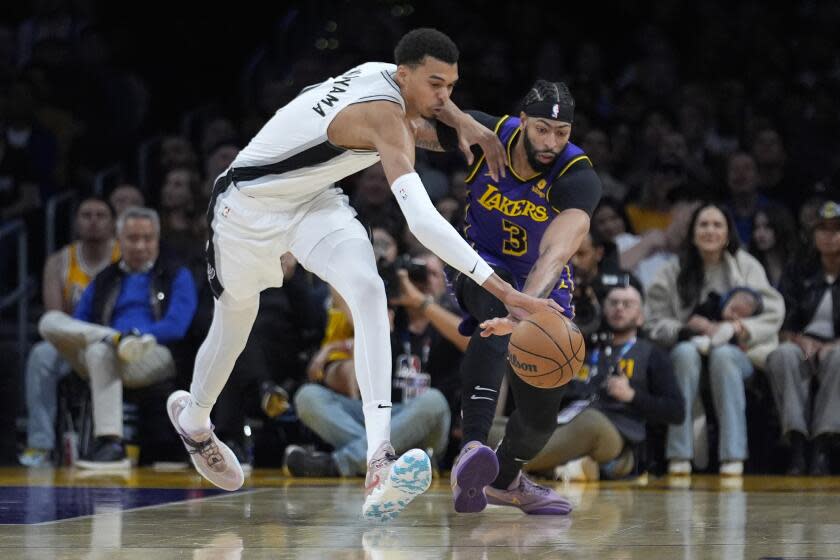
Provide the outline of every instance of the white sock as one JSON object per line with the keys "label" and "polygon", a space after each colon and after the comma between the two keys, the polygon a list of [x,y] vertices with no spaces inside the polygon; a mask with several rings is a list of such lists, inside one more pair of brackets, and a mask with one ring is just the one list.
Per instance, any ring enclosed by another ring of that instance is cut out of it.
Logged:
{"label": "white sock", "polygon": [[192,382],[190,387],[191,401],[189,406],[183,410],[179,418],[179,423],[188,433],[198,433],[207,432],[210,428],[210,412],[227,381],[238,357],[245,346],[259,307],[259,297],[255,296],[246,300],[232,300],[224,292],[222,298],[215,301],[213,318],[209,331],[196,356]]}
{"label": "white sock", "polygon": [[178,421],[179,425],[189,434],[197,434],[207,432],[211,429],[210,413],[213,406],[204,406],[196,402],[195,398],[191,396],[189,405],[183,409],[179,416]]}
{"label": "white sock", "polygon": [[[369,403],[363,406],[367,439],[367,461],[369,462],[375,452],[383,442],[390,441],[391,401],[377,401],[379,402]],[[386,408],[379,408],[380,405]]]}

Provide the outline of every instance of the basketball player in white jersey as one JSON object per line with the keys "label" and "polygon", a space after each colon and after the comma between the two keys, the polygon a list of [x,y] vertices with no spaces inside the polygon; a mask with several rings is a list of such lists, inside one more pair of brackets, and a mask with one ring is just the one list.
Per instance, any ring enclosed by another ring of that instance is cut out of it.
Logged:
{"label": "basketball player in white jersey", "polygon": [[[247,340],[257,313],[261,290],[282,285],[281,254],[291,252],[304,267],[332,285],[347,303],[353,317],[355,369],[363,403],[369,463],[363,514],[371,519],[390,520],[431,484],[430,460],[419,448],[397,457],[390,443],[391,358],[386,298],[368,235],[335,182],[381,161],[393,192],[413,234],[427,247],[503,301],[515,317],[522,317],[557,304],[521,294],[497,276],[488,265],[436,211],[414,169],[415,123],[441,115],[457,78],[458,49],[447,36],[433,29],[417,29],[403,36],[395,50],[396,64],[366,63],[306,89],[273,116],[216,182],[209,208],[208,277],[216,299],[212,325],[197,355],[190,392],[177,391],[168,398],[168,413],[201,475],[222,489],[237,490],[244,482],[243,472],[234,454],[214,435],[210,419],[211,410]],[[495,174],[504,169],[504,151],[496,136],[463,112],[447,111],[446,124],[458,130],[460,145],[468,153],[470,144],[480,144]]]}

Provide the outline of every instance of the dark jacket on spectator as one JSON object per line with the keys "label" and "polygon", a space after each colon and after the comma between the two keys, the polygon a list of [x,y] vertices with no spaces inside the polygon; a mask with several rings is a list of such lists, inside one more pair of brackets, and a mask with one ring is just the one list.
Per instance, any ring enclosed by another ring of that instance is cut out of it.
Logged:
{"label": "dark jacket on spectator", "polygon": [[786,314],[781,330],[800,334],[806,328],[813,318],[827,287],[831,290],[834,333],[840,337],[840,281],[836,280],[833,284],[828,284],[818,257],[805,263],[793,263],[787,267],[781,277],[779,289],[784,299],[786,307]]}
{"label": "dark jacket on spectator", "polygon": [[[579,373],[578,378],[569,384],[569,394],[566,398],[576,399],[583,398],[593,400],[590,406],[603,412],[627,441],[639,444],[646,436],[645,423],[674,424],[682,422],[684,415],[684,399],[677,385],[670,359],[664,351],[648,340],[638,339],[626,353],[619,356],[620,349],[615,349],[610,357],[602,350],[588,353],[586,363]],[[634,398],[628,404],[618,401],[610,396],[606,389],[608,377],[616,374],[628,376],[630,385],[635,391]],[[598,361],[593,360],[597,355]]]}

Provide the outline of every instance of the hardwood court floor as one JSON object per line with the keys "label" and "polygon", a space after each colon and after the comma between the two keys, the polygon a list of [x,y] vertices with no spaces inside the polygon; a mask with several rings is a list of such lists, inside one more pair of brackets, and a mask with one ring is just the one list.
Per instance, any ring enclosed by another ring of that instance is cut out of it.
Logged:
{"label": "hardwood court floor", "polygon": [[754,560],[759,558],[840,559],[840,479],[745,477],[741,486],[724,484],[716,477],[693,476],[689,488],[665,479],[641,483],[606,483],[560,487],[578,506],[570,517],[532,517],[510,508],[489,508],[479,515],[454,514],[447,483],[441,478],[393,523],[375,526],[361,519],[361,480],[307,480],[283,478],[277,471],[255,471],[242,491],[234,493],[215,492],[194,473],[161,473],[139,468],[124,476],[80,477],[71,470],[0,469],[0,560],[24,558],[88,558],[234,560],[254,558],[353,559],[492,559],[496,558],[693,560],[698,559]]}

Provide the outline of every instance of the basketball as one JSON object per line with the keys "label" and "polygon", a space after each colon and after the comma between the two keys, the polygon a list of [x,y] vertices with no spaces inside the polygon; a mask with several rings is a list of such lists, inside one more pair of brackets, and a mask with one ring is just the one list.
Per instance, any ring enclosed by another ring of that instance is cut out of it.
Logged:
{"label": "basketball", "polygon": [[508,351],[508,360],[516,375],[530,385],[541,388],[556,388],[567,384],[579,370],[585,357],[585,345],[583,335],[573,322],[557,311],[547,310],[529,316],[516,325],[511,336]]}

